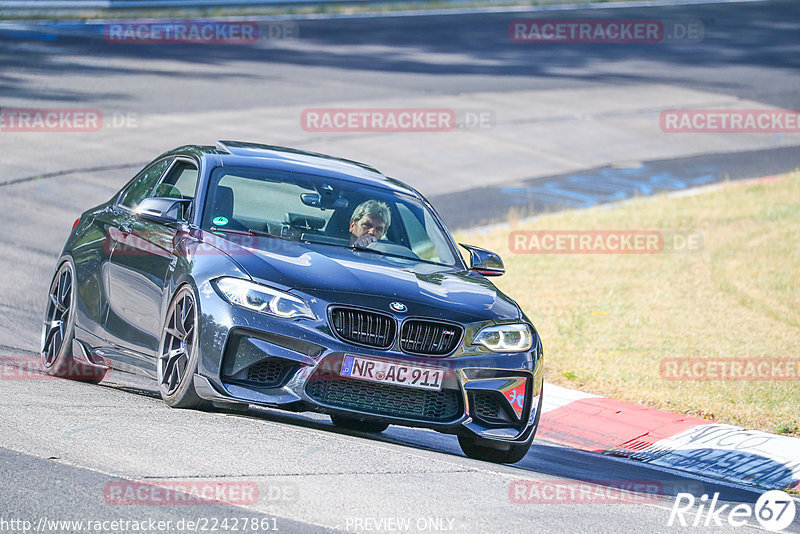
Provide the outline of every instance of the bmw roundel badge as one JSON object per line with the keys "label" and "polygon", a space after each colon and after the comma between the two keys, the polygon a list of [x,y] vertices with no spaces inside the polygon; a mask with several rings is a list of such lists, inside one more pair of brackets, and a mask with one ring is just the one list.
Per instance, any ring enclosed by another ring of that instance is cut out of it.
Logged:
{"label": "bmw roundel badge", "polygon": [[402,313],[407,311],[407,306],[400,302],[393,302],[390,304],[390,308],[394,311]]}

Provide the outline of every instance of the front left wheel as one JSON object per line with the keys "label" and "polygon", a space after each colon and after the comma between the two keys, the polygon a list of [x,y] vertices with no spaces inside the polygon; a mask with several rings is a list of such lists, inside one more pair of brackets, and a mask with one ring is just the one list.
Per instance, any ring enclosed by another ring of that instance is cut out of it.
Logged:
{"label": "front left wheel", "polygon": [[470,458],[495,463],[510,464],[518,462],[524,458],[531,447],[532,443],[509,444],[506,448],[498,448],[498,445],[488,440],[476,437],[458,436],[459,445],[466,456]]}
{"label": "front left wheel", "polygon": [[168,310],[162,331],[161,341],[159,347],[157,366],[157,379],[162,398],[166,404],[174,408],[210,409],[213,405],[199,396],[194,387],[194,377],[198,363],[198,313],[194,294],[190,286],[186,285],[179,289],[172,301]]}
{"label": "front left wheel", "polygon": [[538,429],[543,403],[543,391],[540,385],[539,399],[533,424],[534,429],[529,437],[528,442],[508,444],[499,443],[474,436],[458,436],[459,445],[466,456],[470,458],[494,463],[511,464],[519,462],[526,456],[532,445],[532,443]]}

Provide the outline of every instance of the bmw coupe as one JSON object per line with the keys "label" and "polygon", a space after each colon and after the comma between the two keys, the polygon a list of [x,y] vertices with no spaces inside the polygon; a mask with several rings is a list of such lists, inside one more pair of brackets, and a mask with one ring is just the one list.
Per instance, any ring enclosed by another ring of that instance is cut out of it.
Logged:
{"label": "bmw coupe", "polygon": [[518,305],[486,279],[505,273],[497,254],[463,244],[470,257],[467,263],[435,210],[418,191],[361,163],[287,148],[221,140],[216,146],[185,146],[162,154],[144,168],[110,200],[83,213],[74,225],[59,259],[50,288],[42,335],[42,362],[48,374],[99,383],[110,370],[153,378],[165,403],[176,408],[245,408],[252,405],[326,413],[338,427],[377,433],[392,425],[423,427],[455,435],[467,457],[509,464],[523,459],[535,435],[542,405],[543,355],[539,334]]}

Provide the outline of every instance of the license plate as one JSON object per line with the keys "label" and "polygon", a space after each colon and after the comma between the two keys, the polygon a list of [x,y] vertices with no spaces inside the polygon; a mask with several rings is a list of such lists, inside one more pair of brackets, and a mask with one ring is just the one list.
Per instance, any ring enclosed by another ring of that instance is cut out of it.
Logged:
{"label": "license plate", "polygon": [[341,374],[343,376],[377,382],[428,390],[441,391],[444,375],[444,370],[439,368],[423,367],[396,362],[392,362],[346,355],[343,360]]}

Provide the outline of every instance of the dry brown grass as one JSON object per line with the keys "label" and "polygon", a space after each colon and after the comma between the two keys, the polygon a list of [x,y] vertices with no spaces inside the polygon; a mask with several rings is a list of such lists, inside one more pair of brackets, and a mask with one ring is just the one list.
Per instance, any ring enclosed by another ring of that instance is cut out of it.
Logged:
{"label": "dry brown grass", "polygon": [[[800,416],[800,381],[744,382],[708,382],[664,380],[659,373],[659,363],[663,358],[688,357],[800,358],[800,177],[796,173],[779,181],[747,186],[732,184],[717,190],[681,198],[662,196],[643,198],[612,207],[559,213],[532,220],[511,222],[511,228],[457,234],[458,240],[495,250],[504,257],[508,274],[495,280],[498,286],[517,300],[540,331],[546,351],[547,381],[584,391],[723,422],[773,432],[796,434]],[[634,255],[608,254],[513,254],[509,249],[509,230],[547,230],[676,230],[702,233],[704,245],[699,252]]]}

